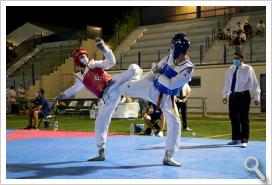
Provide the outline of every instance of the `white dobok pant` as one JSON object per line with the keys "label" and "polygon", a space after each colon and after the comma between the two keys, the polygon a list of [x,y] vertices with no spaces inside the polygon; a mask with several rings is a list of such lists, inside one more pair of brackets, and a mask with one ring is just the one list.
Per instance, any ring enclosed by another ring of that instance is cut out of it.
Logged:
{"label": "white dobok pant", "polygon": [[[167,132],[166,147],[165,145],[166,150],[175,151],[177,150],[179,146],[179,142],[181,131],[181,124],[180,119],[177,108],[175,102],[174,105],[174,109],[172,105],[171,96],[169,95],[163,94],[163,96],[161,102],[160,107],[166,119],[167,127]],[[120,86],[120,91],[125,94],[129,96],[141,98],[151,102],[155,104],[156,106],[160,93],[155,87],[153,83],[153,77],[143,77],[143,78],[137,81],[131,81],[127,82]]]}
{"label": "white dobok pant", "polygon": [[102,103],[99,108],[97,116],[95,122],[95,129],[97,145],[98,149],[105,148],[107,137],[108,130],[112,116],[120,100],[121,94],[119,86],[128,81],[138,77],[140,72],[140,68],[139,66],[135,64],[131,64],[128,69],[129,70],[125,71],[118,75],[112,78],[113,82],[106,90],[103,95],[103,100],[101,101]]}

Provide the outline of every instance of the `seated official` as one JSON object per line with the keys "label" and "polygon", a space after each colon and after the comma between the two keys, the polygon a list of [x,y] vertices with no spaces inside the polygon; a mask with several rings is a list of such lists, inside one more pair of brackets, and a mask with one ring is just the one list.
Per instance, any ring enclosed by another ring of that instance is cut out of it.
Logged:
{"label": "seated official", "polygon": [[[28,126],[24,129],[34,129],[38,130],[39,124],[39,118],[45,117],[46,116],[50,114],[50,109],[47,102],[43,96],[44,94],[44,90],[42,89],[40,89],[35,93],[36,97],[36,98],[33,103],[34,103],[34,107],[33,105],[26,113],[28,120]],[[34,126],[32,126],[32,121],[34,118]]]}

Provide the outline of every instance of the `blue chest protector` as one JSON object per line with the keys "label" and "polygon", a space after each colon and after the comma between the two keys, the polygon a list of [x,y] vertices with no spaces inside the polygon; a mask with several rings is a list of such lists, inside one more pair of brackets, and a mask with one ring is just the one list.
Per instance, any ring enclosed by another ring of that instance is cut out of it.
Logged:
{"label": "blue chest protector", "polygon": [[[157,78],[155,81],[154,79],[154,84],[157,90],[163,93],[170,95],[178,95],[180,92],[182,88],[182,87],[171,90],[166,87],[159,82]],[[178,73],[174,70],[166,63],[162,68],[161,67],[160,73],[165,75],[166,76],[171,79],[171,78],[175,77]]]}

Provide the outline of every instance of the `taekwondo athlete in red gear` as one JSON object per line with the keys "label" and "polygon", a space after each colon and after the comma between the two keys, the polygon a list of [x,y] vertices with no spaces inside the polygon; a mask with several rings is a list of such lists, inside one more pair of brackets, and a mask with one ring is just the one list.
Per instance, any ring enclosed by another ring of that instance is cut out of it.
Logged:
{"label": "taekwondo athlete in red gear", "polygon": [[94,94],[99,98],[103,99],[102,104],[99,109],[98,114],[96,118],[95,124],[95,128],[96,138],[98,150],[98,156],[92,157],[87,161],[105,161],[105,147],[107,138],[107,134],[112,115],[114,112],[120,100],[121,94],[119,87],[123,83],[140,77],[141,70],[139,66],[135,64],[131,64],[128,70],[112,78],[108,73],[104,71],[113,67],[116,63],[115,57],[111,49],[107,47],[102,39],[96,38],[96,44],[97,48],[104,54],[105,60],[96,61],[88,58],[88,53],[83,49],[76,49],[72,55],[75,65],[85,68],[83,75],[76,75],[76,82],[74,85],[63,92],[57,97],[55,99],[56,101],[70,97],[74,95],[82,89],[85,88]]}
{"label": "taekwondo athlete in red gear", "polygon": [[121,92],[129,96],[138,97],[158,105],[156,107],[160,107],[166,119],[167,124],[167,128],[166,151],[163,161],[163,165],[178,166],[182,165],[173,158],[174,151],[178,149],[181,129],[180,128],[181,123],[177,108],[175,101],[175,96],[180,93],[183,86],[190,81],[193,73],[194,66],[191,62],[186,54],[188,49],[190,46],[190,42],[187,37],[185,33],[176,34],[172,40],[172,45],[169,54],[153,67],[150,72],[143,76],[140,80],[136,81],[131,81],[127,82],[120,86]]}

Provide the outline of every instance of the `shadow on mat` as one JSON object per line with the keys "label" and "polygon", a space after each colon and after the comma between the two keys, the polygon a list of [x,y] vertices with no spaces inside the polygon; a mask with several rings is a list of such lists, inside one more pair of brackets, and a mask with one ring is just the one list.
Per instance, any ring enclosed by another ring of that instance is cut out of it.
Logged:
{"label": "shadow on mat", "polygon": [[[115,166],[91,166],[93,162],[81,161],[69,161],[67,162],[46,163],[26,164],[7,164],[6,166],[7,170],[7,174],[9,173],[31,173],[28,175],[26,175],[22,177],[18,177],[17,179],[44,179],[56,176],[79,176],[90,173],[94,173],[98,171],[99,170],[106,170],[110,169],[114,170],[127,169],[135,169],[140,168],[151,167],[162,166],[162,164],[138,165]],[[76,166],[51,167],[47,167],[53,165],[60,165],[71,164],[73,163],[85,163],[84,165]],[[8,174],[6,179],[10,179],[8,176]]]}
{"label": "shadow on mat", "polygon": [[[218,144],[213,144],[209,145],[203,145],[187,146],[179,146],[179,149],[199,149],[214,148],[229,147],[240,147],[240,145],[234,145]],[[154,146],[156,147],[152,147],[139,149],[137,150],[152,150],[161,149],[165,149],[165,147],[163,146]]]}

